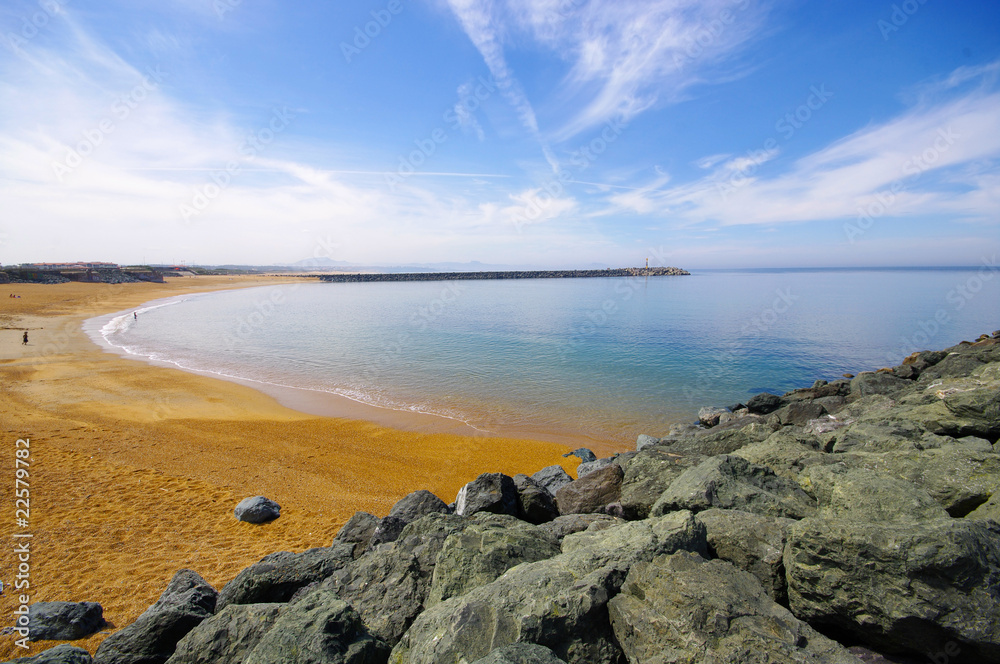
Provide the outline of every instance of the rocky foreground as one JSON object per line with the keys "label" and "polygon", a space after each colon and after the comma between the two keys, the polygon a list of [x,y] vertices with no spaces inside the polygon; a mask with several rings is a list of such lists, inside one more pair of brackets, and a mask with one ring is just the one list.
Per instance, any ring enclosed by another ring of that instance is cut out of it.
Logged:
{"label": "rocky foreground", "polygon": [[[463,488],[451,506],[425,490],[406,496],[383,518],[358,512],[326,548],[272,554],[243,571],[217,593],[193,570],[178,571],[159,600],[132,624],[107,637],[94,656],[66,644],[21,661],[114,664],[263,663],[432,664],[920,662],[1000,662],[1000,333],[942,351],[916,353],[899,366],[778,395],[763,394],[728,408],[702,408],[697,425],[677,426],[662,438],[640,435],[636,451],[601,460],[584,450],[576,481],[556,465],[528,475],[483,474]],[[49,603],[32,607],[32,638],[78,638],[100,627],[100,606],[93,604]]]}

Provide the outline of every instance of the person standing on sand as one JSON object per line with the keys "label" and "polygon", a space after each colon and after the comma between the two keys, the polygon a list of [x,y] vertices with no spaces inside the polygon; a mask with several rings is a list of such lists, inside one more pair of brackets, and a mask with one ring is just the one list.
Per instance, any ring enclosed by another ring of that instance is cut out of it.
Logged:
{"label": "person standing on sand", "polygon": [[26,329],[23,334],[22,345],[27,345],[28,343],[28,332]]}
{"label": "person standing on sand", "polygon": [[137,312],[133,312],[134,320],[137,320]]}

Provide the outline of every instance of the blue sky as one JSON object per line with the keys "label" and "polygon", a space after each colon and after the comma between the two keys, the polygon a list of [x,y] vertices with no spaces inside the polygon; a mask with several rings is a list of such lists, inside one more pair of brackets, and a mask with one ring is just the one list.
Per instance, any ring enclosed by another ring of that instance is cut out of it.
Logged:
{"label": "blue sky", "polygon": [[450,261],[555,267],[656,264],[692,267],[971,265],[995,259],[1000,243],[1000,3],[990,1],[831,2],[518,0],[395,0],[279,3],[275,0],[6,1],[0,16],[0,263],[81,260],[276,264],[314,257],[381,265]]}

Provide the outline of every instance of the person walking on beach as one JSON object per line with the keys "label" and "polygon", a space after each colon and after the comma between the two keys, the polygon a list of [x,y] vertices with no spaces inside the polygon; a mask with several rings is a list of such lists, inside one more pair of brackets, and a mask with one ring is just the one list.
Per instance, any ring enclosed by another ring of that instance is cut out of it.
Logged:
{"label": "person walking on beach", "polygon": [[22,345],[27,345],[28,343],[28,332],[26,329],[23,334]]}
{"label": "person walking on beach", "polygon": [[137,312],[133,312],[134,320],[137,320]]}

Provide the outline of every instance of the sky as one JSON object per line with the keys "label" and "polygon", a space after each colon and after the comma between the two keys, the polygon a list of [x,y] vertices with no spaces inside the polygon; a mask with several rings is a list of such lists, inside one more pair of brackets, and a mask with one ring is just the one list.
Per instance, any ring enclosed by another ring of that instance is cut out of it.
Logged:
{"label": "sky", "polygon": [[122,263],[283,264],[311,258],[374,265],[465,262],[542,267],[673,265],[689,268],[978,265],[995,261],[1000,246],[1000,4],[992,0],[819,1],[747,0],[354,0],[347,2],[255,0],[5,0],[0,6],[0,263],[99,260]]}

